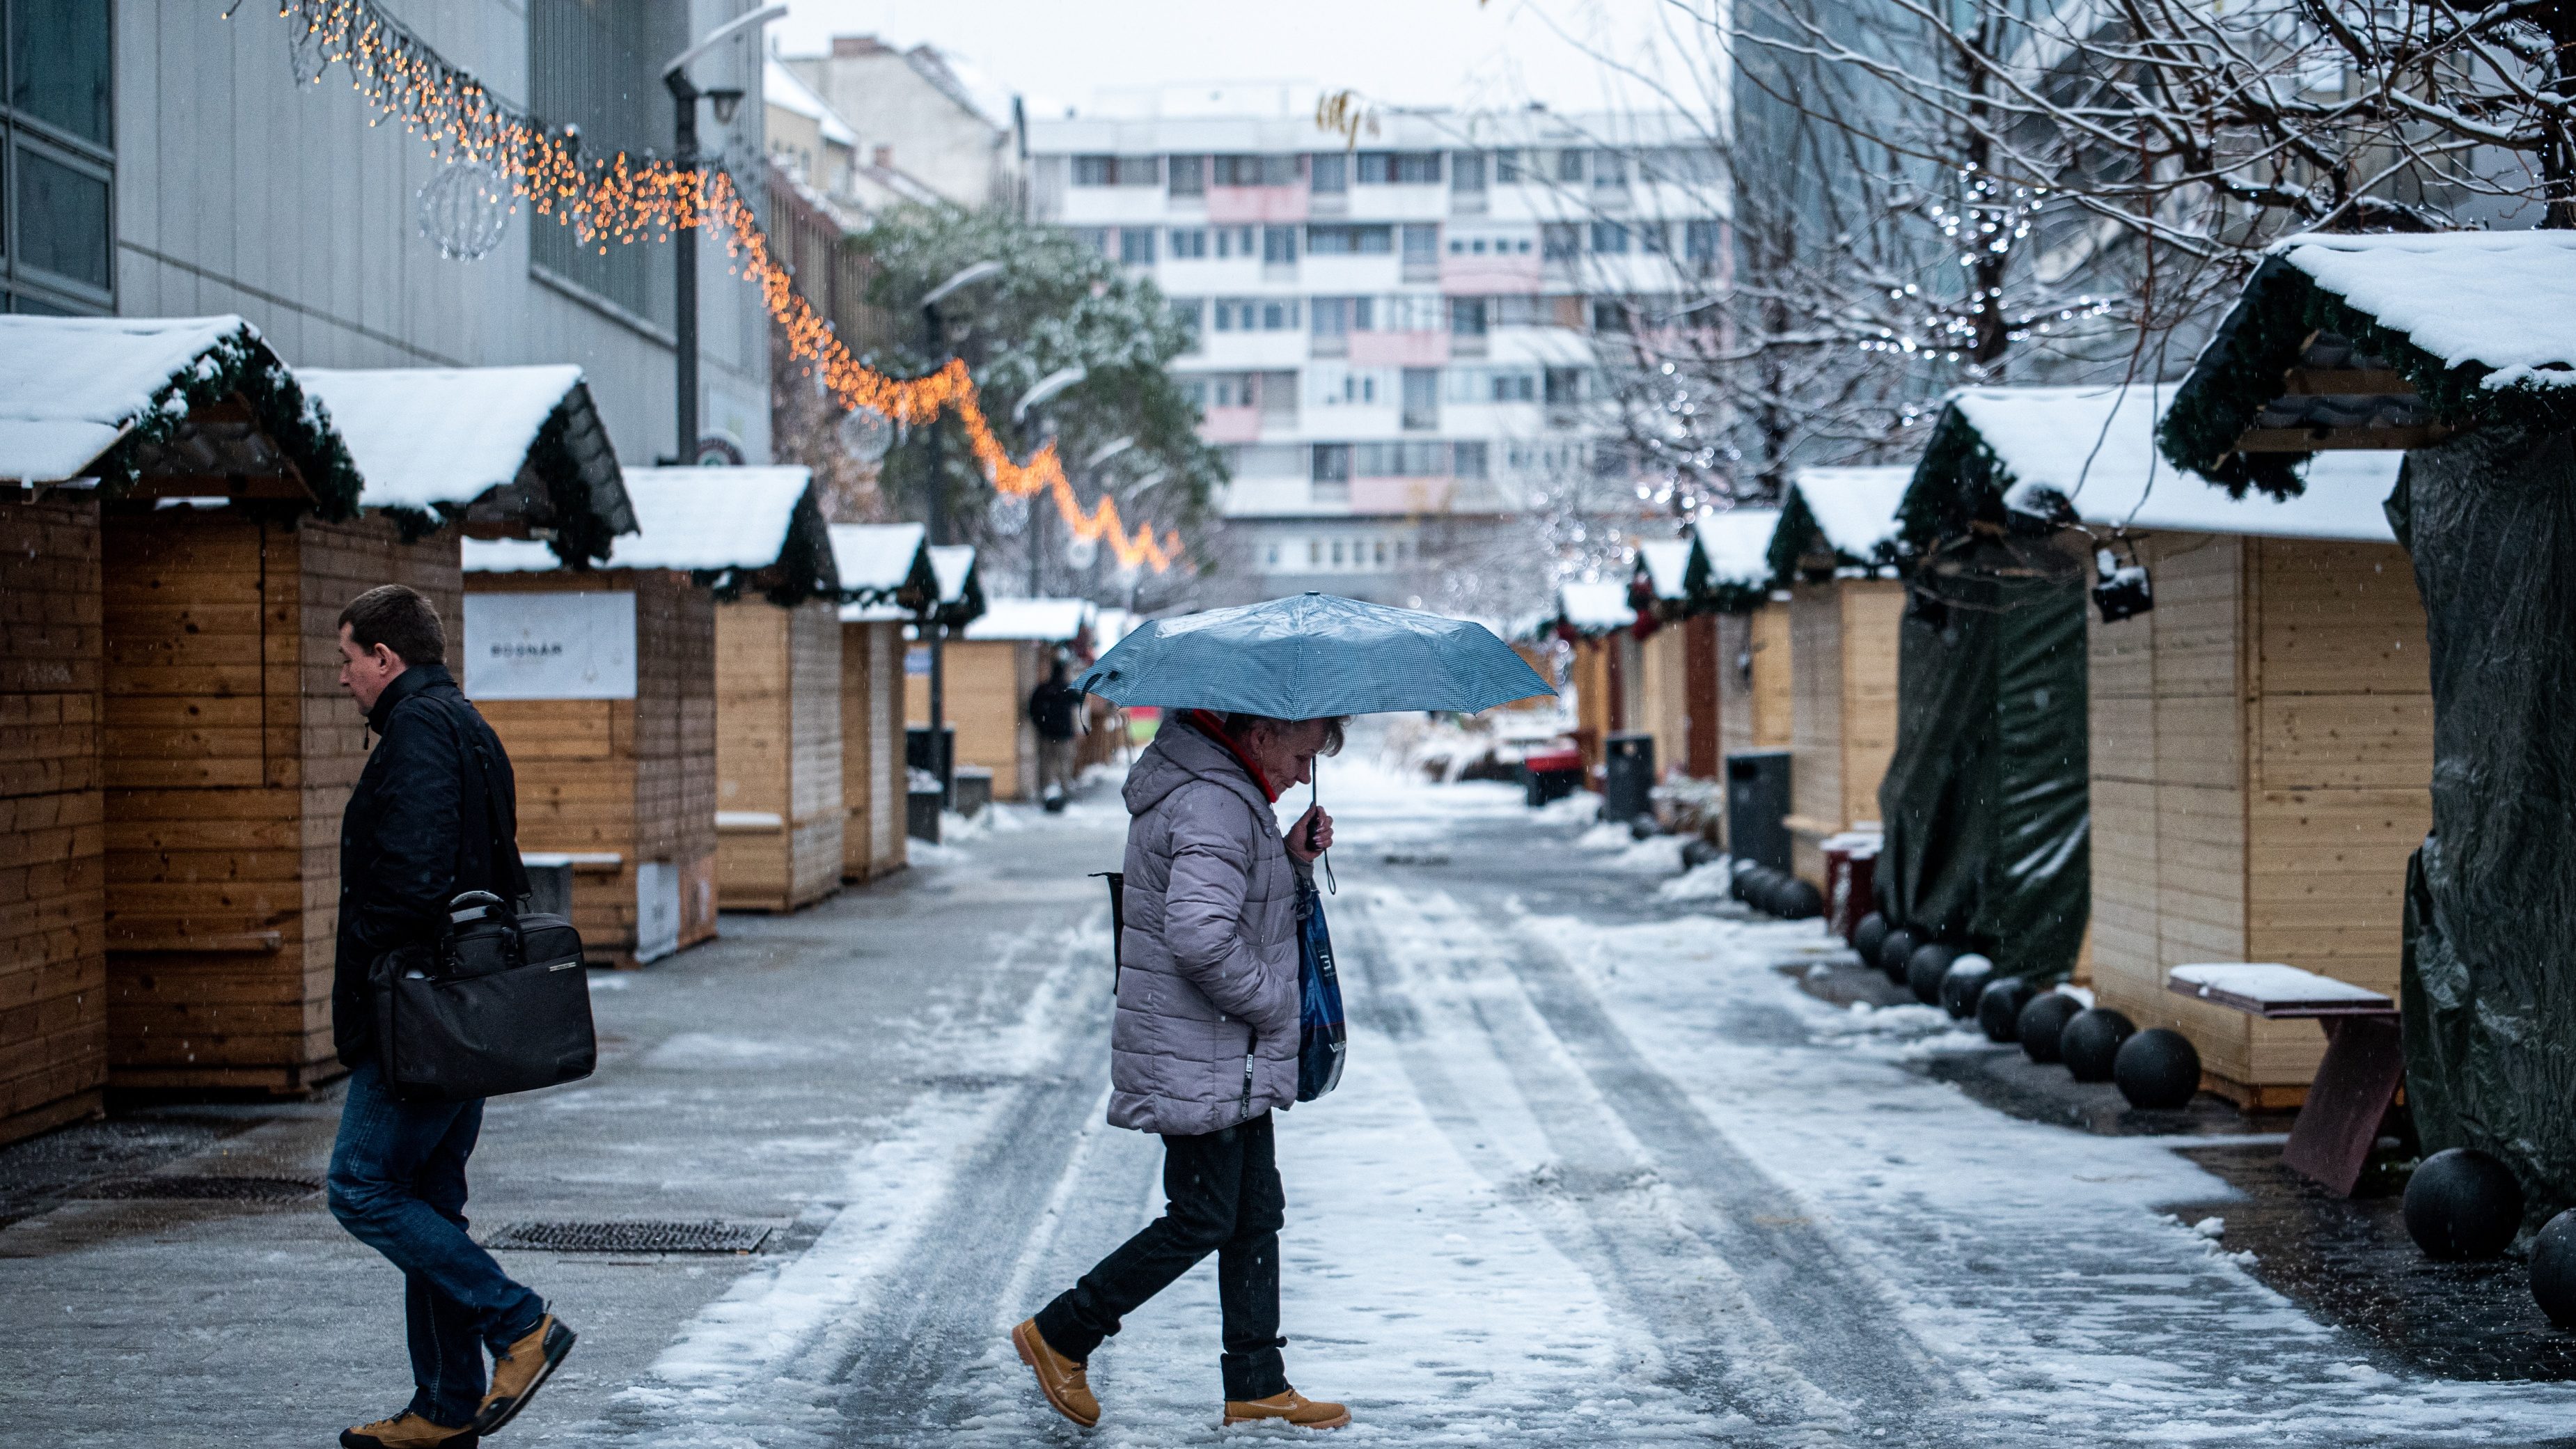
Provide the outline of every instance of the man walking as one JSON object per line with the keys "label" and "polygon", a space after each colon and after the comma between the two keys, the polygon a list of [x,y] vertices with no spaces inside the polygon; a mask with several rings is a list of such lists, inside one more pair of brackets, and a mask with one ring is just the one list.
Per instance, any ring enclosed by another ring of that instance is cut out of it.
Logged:
{"label": "man walking", "polygon": [[[402,1269],[414,1394],[402,1414],[342,1431],[347,1449],[469,1449],[517,1415],[568,1351],[576,1336],[467,1235],[465,1167],[482,1125],[482,1101],[405,1100],[384,1079],[374,1032],[369,970],[378,957],[397,947],[434,940],[455,895],[479,888],[513,901],[526,893],[526,876],[515,847],[515,785],[503,747],[443,666],[445,634],[432,602],[412,589],[390,584],[361,593],[339,616],[341,677],[378,738],[343,816],[333,1017],[338,1056],[352,1070],[328,1177],[328,1205],[346,1229]],[[485,1347],[495,1359],[486,1387]]]}
{"label": "man walking", "polygon": [[1312,807],[1282,837],[1272,807],[1284,788],[1311,779],[1314,756],[1339,748],[1341,720],[1291,721],[1190,711],[1170,719],[1130,773],[1124,795],[1132,816],[1125,857],[1123,960],[1112,1039],[1111,1123],[1164,1137],[1166,1212],[1012,1332],[1014,1345],[1052,1407],[1084,1427],[1096,1425],[1101,1409],[1086,1377],[1089,1356],[1135,1310],[1212,1252],[1216,1255],[1223,1328],[1224,1421],[1332,1430],[1351,1421],[1343,1405],[1307,1400],[1288,1383],[1281,1357],[1278,1236],[1286,1210],[1270,1115],[1297,1100],[1300,1016],[1299,881],[1332,840],[1331,818]]}
{"label": "man walking", "polygon": [[1067,666],[1060,656],[1053,662],[1049,678],[1037,687],[1027,705],[1038,739],[1041,790],[1045,808],[1052,814],[1064,809],[1074,778],[1075,745],[1084,695],[1069,684]]}

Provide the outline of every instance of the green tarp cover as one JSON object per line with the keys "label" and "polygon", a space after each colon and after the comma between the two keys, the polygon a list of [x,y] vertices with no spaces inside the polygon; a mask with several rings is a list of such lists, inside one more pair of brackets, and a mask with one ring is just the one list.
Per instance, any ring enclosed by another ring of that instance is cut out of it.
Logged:
{"label": "green tarp cover", "polygon": [[2401,1003],[2409,1101],[2424,1150],[2479,1148],[2509,1163],[2525,1187],[2535,1219],[2576,1203],[2576,872],[2576,439],[2494,428],[2411,454],[2389,512],[2410,551],[2427,618],[2434,722],[2433,829],[2411,873]]}
{"label": "green tarp cover", "polygon": [[1885,838],[1874,878],[1880,907],[1891,923],[1989,955],[2000,973],[2048,982],[2069,974],[2080,947],[2089,908],[2089,805],[2085,598],[2082,573],[2071,559],[2043,540],[1975,536],[1938,548],[1915,570],[1910,606],[1901,629],[1897,741],[1879,792]]}

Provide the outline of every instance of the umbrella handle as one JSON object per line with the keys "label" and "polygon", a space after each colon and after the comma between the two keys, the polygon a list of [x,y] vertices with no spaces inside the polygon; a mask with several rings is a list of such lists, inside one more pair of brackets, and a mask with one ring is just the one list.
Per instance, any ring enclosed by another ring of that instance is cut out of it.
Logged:
{"label": "umbrella handle", "polygon": [[[1317,859],[1324,867],[1327,880],[1327,892],[1337,895],[1337,880],[1329,860],[1328,851],[1317,851]],[[1310,810],[1319,809],[1320,782],[1320,765],[1310,766],[1313,772],[1310,781]],[[1310,848],[1314,846],[1317,822],[1311,818],[1307,821],[1308,841]]]}

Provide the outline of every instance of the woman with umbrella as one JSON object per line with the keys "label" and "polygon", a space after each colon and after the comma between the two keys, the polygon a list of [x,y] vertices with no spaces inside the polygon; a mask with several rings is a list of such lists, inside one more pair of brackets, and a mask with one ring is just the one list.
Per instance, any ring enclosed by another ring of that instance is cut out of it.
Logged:
{"label": "woman with umbrella", "polygon": [[1332,818],[1312,802],[1283,835],[1272,806],[1290,786],[1313,782],[1316,757],[1337,751],[1347,715],[1413,709],[1477,710],[1550,691],[1519,657],[1480,625],[1312,594],[1152,623],[1131,635],[1083,676],[1080,687],[1124,705],[1153,704],[1174,712],[1131,771],[1124,791],[1129,812],[1109,1122],[1164,1137],[1166,1211],[1011,1334],[1050,1405],[1082,1426],[1096,1425],[1101,1410],[1086,1377],[1089,1356],[1136,1309],[1213,1251],[1218,1257],[1225,1423],[1272,1422],[1326,1430],[1351,1422],[1344,1406],[1306,1399],[1287,1382],[1281,1355],[1278,1234],[1285,1218],[1271,1116],[1299,1097],[1300,902],[1312,898],[1311,866],[1332,843]]}

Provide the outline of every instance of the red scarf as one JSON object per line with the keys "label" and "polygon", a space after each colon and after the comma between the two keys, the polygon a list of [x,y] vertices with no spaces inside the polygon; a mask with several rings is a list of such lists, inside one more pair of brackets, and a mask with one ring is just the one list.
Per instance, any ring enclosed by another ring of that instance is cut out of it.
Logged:
{"label": "red scarf", "polygon": [[1270,802],[1276,804],[1283,791],[1274,787],[1264,771],[1228,732],[1221,716],[1205,709],[1191,709],[1185,717],[1223,747],[1240,762]]}

